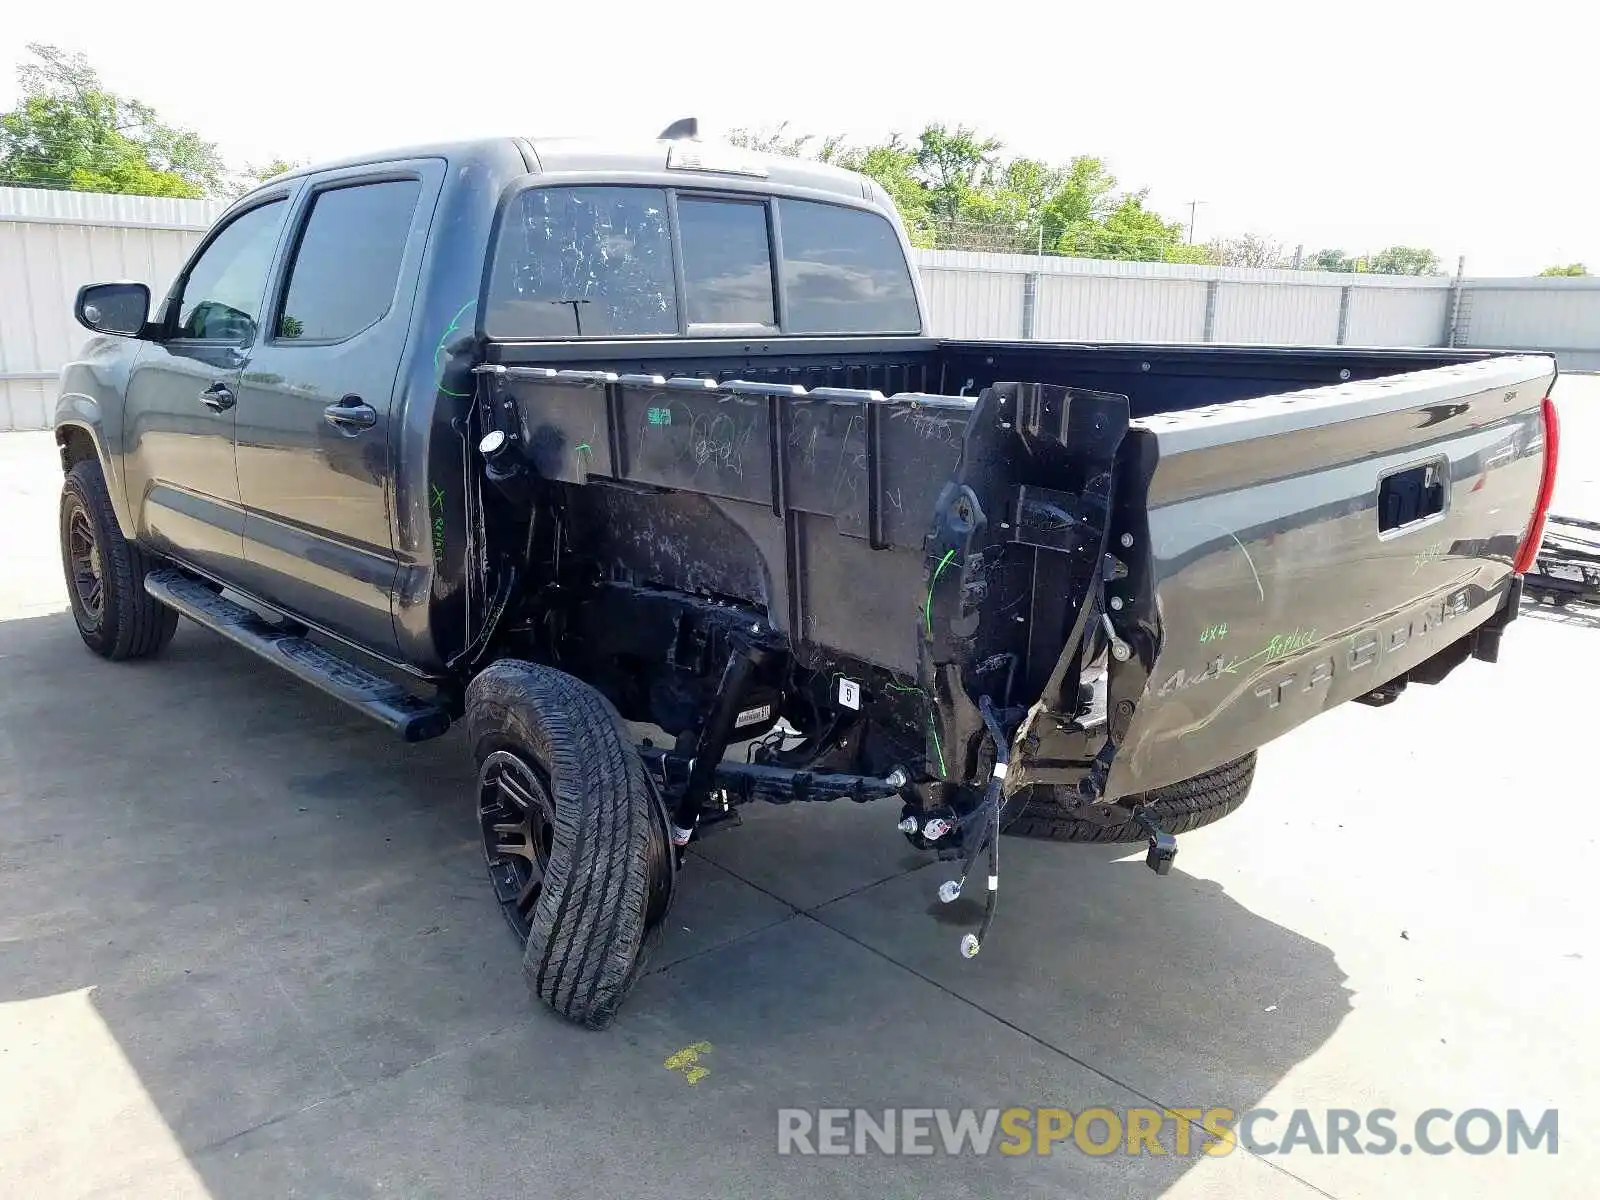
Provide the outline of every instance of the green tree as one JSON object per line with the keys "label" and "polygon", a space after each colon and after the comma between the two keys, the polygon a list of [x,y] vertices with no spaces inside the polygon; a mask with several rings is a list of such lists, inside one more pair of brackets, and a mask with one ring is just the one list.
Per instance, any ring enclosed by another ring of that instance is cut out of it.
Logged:
{"label": "green tree", "polygon": [[980,193],[989,186],[1001,143],[994,139],[980,138],[973,129],[961,125],[952,130],[938,122],[924,128],[914,149],[913,177],[927,190],[927,209],[936,218],[952,226],[965,215],[972,217],[975,201],[981,209]]}
{"label": "green tree", "polygon": [[1164,261],[1167,257],[1168,251],[1182,244],[1184,228],[1181,222],[1168,221],[1143,206],[1147,192],[1141,191],[1122,195],[1116,205],[1103,219],[1097,256],[1102,258],[1143,261]]}
{"label": "green tree", "polygon": [[1325,249],[1314,252],[1303,261],[1303,268],[1311,270],[1348,273],[1353,272],[1357,269],[1355,260],[1339,249]]}
{"label": "green tree", "polygon": [[1118,205],[1117,180],[1103,159],[1093,156],[1077,156],[1069,161],[1052,193],[1044,205],[1044,223],[1048,247],[1061,254],[1096,257],[1101,255],[1103,226]]}
{"label": "green tree", "polygon": [[265,163],[245,166],[243,174],[252,184],[261,183],[305,165],[303,161],[293,161],[280,158],[275,158]]}
{"label": "green tree", "polygon": [[226,194],[233,196],[240,196],[259,185],[285,173],[305,165],[304,161],[294,161],[279,157],[260,164],[247,164],[237,173],[231,177],[225,189]]}
{"label": "green tree", "polygon": [[1179,242],[1168,246],[1164,250],[1161,261],[1177,264],[1206,265],[1217,265],[1213,260],[1209,246]]}
{"label": "green tree", "polygon": [[1247,234],[1241,237],[1229,239],[1215,239],[1208,247],[1211,259],[1216,265],[1262,269],[1271,268],[1286,268],[1291,264],[1281,244],[1255,234]]}
{"label": "green tree", "polygon": [[865,147],[843,147],[834,161],[837,165],[865,174],[882,186],[896,206],[914,245],[926,248],[938,244],[933,229],[933,218],[925,188],[915,176],[916,154],[896,133],[883,143]]}
{"label": "green tree", "polygon": [[82,190],[188,197],[223,194],[227,189],[227,171],[215,145],[202,139],[195,131],[165,124],[148,104],[108,91],[85,56],[36,42],[28,47],[34,60],[17,69],[21,95],[17,108],[0,115],[0,177],[26,183]]}
{"label": "green tree", "polygon": [[773,126],[756,129],[743,127],[730,130],[725,139],[728,143],[752,151],[798,158],[805,156],[806,147],[816,138],[810,134],[796,135],[791,132],[787,120]]}
{"label": "green tree", "polygon": [[969,127],[932,123],[910,141],[898,133],[871,145],[851,145],[841,136],[817,138],[792,132],[786,123],[762,129],[734,129],[728,140],[747,149],[830,162],[866,174],[880,184],[895,204],[914,246],[1061,254],[1156,261],[1209,262],[1206,248],[1184,246],[1182,226],[1148,209],[1146,191],[1122,192],[1104,159],[1080,155],[1061,165],[1023,156],[1004,158],[1002,143]]}
{"label": "green tree", "polygon": [[1440,261],[1437,253],[1429,249],[1396,245],[1382,250],[1371,256],[1367,263],[1367,270],[1374,273],[1394,275],[1432,275],[1440,273]]}
{"label": "green tree", "polygon": [[1547,267],[1538,274],[1543,277],[1581,277],[1589,274],[1584,264],[1579,262],[1569,264]]}

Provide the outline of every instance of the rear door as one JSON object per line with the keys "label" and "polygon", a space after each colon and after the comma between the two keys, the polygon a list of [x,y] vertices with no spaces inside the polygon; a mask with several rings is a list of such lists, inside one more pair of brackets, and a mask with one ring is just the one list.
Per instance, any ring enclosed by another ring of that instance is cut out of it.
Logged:
{"label": "rear door", "polygon": [[234,454],[234,436],[240,369],[257,334],[271,266],[290,205],[290,189],[284,188],[233,214],[213,231],[175,283],[166,301],[161,338],[142,345],[129,375],[124,413],[127,444],[125,463],[127,497],[139,537],[144,543],[231,581],[241,563],[243,520]]}
{"label": "rear door", "polygon": [[444,168],[431,158],[313,176],[294,214],[291,247],[273,284],[269,321],[240,379],[236,440],[239,487],[244,511],[244,579],[251,592],[330,631],[381,652],[394,646],[390,599],[397,571],[390,506],[394,466],[392,427],[395,381],[406,341],[427,232]]}

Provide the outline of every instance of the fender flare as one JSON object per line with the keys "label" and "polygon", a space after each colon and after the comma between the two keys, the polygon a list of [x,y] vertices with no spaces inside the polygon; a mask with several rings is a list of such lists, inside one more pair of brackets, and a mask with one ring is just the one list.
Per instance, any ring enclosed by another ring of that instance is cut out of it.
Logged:
{"label": "fender flare", "polygon": [[54,437],[60,452],[63,474],[87,455],[82,452],[83,438],[87,438],[106,478],[108,494],[120,529],[125,539],[134,540],[134,529],[127,503],[123,477],[118,461],[107,450],[100,403],[91,396],[80,393],[66,392],[57,401],[53,424]]}

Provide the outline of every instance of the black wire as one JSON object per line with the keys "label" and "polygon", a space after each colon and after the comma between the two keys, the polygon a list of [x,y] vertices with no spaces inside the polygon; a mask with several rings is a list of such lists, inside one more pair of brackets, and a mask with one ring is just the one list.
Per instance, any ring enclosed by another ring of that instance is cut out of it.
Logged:
{"label": "black wire", "polygon": [[1009,749],[1005,735],[995,714],[989,698],[985,696],[980,699],[980,713],[995,745],[996,763],[986,790],[986,804],[990,813],[988,837],[989,849],[989,878],[986,882],[985,911],[978,935],[980,948],[992,925],[997,907],[1002,798],[1004,770],[1009,767]]}

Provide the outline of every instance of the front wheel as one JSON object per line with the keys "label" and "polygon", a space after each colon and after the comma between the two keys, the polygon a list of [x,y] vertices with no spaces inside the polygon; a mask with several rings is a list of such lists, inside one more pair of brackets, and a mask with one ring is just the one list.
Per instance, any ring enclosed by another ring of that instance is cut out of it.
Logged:
{"label": "front wheel", "polygon": [[116,661],[154,656],[171,641],[179,614],[155,601],[144,589],[144,578],[155,564],[151,556],[121,535],[99,462],[89,458],[76,463],[65,476],[60,503],[60,541],[69,599],[80,636],[89,649],[102,657]]}
{"label": "front wheel", "polygon": [[618,714],[605,698],[583,682],[549,667],[504,659],[478,674],[467,690],[466,719],[478,769],[477,808],[489,878],[502,911],[524,944],[524,969],[531,993],[570,1020],[596,1029],[608,1025],[641,970],[647,949],[670,904],[675,868],[664,809]]}

